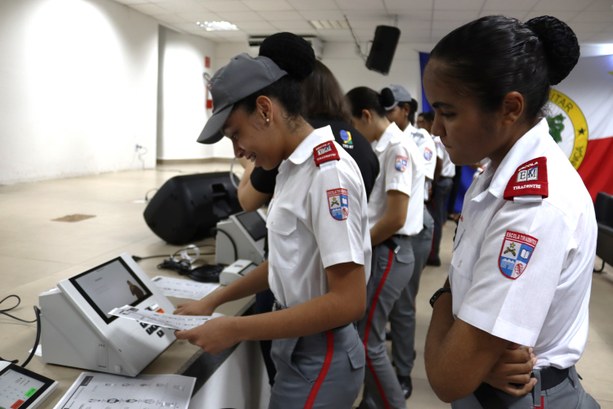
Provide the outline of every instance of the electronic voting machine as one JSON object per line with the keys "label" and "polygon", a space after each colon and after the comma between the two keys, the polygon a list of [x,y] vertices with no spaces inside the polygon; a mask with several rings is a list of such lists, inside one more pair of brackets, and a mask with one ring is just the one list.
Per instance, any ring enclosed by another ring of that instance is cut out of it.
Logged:
{"label": "electronic voting machine", "polygon": [[108,314],[113,308],[129,305],[154,311],[172,313],[174,306],[162,293],[129,255],[124,253],[120,256],[77,275],[59,282],[56,287],[39,295],[39,302],[41,313],[41,336],[42,358],[43,362],[128,376],[136,376],[175,340],[174,331],[126,319],[122,319]]}

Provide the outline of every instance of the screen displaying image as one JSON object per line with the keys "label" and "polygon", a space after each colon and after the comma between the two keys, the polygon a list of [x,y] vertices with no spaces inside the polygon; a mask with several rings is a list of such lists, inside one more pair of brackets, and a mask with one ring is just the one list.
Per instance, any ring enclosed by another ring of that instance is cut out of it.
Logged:
{"label": "screen displaying image", "polygon": [[150,291],[132,271],[129,267],[120,257],[77,276],[70,278],[70,281],[80,293],[96,311],[107,324],[118,318],[107,313],[114,308],[129,305],[135,306],[152,295]]}
{"label": "screen displaying image", "polygon": [[266,234],[266,223],[262,217],[256,210],[252,212],[245,212],[236,214],[237,219],[249,234],[254,241],[257,241],[264,238]]}

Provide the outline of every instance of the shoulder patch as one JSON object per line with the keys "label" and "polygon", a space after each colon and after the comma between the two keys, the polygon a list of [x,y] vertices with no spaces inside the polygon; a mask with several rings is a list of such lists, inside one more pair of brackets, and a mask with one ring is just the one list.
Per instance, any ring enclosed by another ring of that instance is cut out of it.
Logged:
{"label": "shoulder patch", "polygon": [[315,163],[318,167],[322,164],[331,161],[336,160],[340,160],[340,157],[336,148],[332,141],[328,141],[323,143],[316,146],[313,150],[313,155]]}
{"label": "shoulder patch", "polygon": [[513,231],[507,230],[505,234],[499,255],[498,263],[500,272],[507,278],[514,280],[518,278],[525,270],[538,242],[536,238],[525,234]]}
{"label": "shoulder patch", "polygon": [[329,213],[335,220],[340,221],[346,220],[349,214],[349,206],[348,202],[349,198],[347,190],[348,189],[340,188],[333,189],[327,190],[327,197]]}
{"label": "shoulder patch", "polygon": [[548,197],[548,182],[546,161],[546,157],[539,157],[523,164],[517,168],[507,185],[504,192],[504,200],[513,200],[515,197],[532,195],[533,196],[540,196],[544,198]]}
{"label": "shoulder patch", "polygon": [[408,163],[408,157],[399,155],[397,155],[395,159],[395,169],[400,172],[404,172],[406,170]]}
{"label": "shoulder patch", "polygon": [[341,145],[342,145],[344,149],[353,149],[353,141],[351,133],[349,130],[341,129],[339,133],[339,136],[341,140]]}

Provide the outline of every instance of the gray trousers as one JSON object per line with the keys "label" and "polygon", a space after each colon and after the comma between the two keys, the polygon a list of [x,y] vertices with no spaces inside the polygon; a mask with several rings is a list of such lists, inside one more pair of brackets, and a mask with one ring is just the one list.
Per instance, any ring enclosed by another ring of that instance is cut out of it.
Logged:
{"label": "gray trousers", "polygon": [[272,340],[271,356],[276,366],[276,374],[269,404],[269,409],[304,409],[309,408],[330,409],[351,408],[359,393],[364,377],[365,354],[362,342],[354,325],[351,324],[326,332],[298,338]]}
{"label": "gray trousers", "polygon": [[415,355],[416,301],[421,276],[430,252],[433,234],[434,221],[424,204],[423,229],[419,234],[411,237],[411,242],[415,260],[413,273],[409,282],[394,305],[389,318],[391,328],[392,358],[396,368],[397,376],[410,377],[414,365]]}
{"label": "gray trousers", "polygon": [[453,183],[453,178],[440,178],[438,182],[433,185],[433,196],[430,203],[430,208],[431,214],[434,220],[434,233],[431,254],[431,259],[439,258],[440,242],[441,244],[443,226],[447,219],[447,214],[448,202]]}
{"label": "gray trousers", "polygon": [[[522,397],[518,398],[513,397],[501,391],[492,389],[503,404],[498,405],[498,407],[486,407],[482,406],[473,394],[452,403],[452,409],[599,409],[600,405],[583,389],[574,366],[569,369],[568,377],[556,386],[546,390],[541,390],[539,381],[532,392]],[[534,375],[540,380],[540,375],[537,370]]]}
{"label": "gray trousers", "polygon": [[410,238],[394,236],[393,239],[398,247],[396,253],[385,244],[380,244],[373,249],[373,259],[371,273],[367,288],[368,305],[365,317],[359,323],[358,328],[366,349],[367,366],[365,371],[363,397],[359,407],[363,409],[387,408],[394,409],[405,409],[406,405],[403,393],[387,353],[385,341],[385,330],[389,315],[394,304],[400,296],[403,289],[408,285],[414,266],[414,257],[411,245]]}

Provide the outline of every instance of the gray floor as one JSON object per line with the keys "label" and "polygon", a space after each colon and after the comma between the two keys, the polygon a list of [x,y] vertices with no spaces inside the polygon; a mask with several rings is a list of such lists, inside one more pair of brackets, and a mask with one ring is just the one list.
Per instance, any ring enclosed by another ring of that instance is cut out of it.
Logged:
{"label": "gray floor", "polygon": [[[167,254],[181,247],[167,245],[152,233],[144,221],[145,198],[168,179],[179,174],[230,169],[227,163],[208,164],[163,165],[154,170],[142,170],[111,173],[94,176],[0,186],[0,266],[0,300],[14,289],[27,283],[35,284],[38,279],[44,292],[43,279],[52,274],[57,275],[102,258],[116,255],[124,251],[139,251],[139,256]],[[595,274],[592,291],[589,341],[584,355],[578,366],[586,388],[600,403],[603,408],[613,409],[613,329],[611,316],[613,312],[613,268],[607,265],[603,274]],[[454,224],[450,222],[445,226],[442,249],[442,266],[437,268],[429,267],[424,271],[418,301],[417,364],[413,375],[414,392],[406,407],[429,409],[449,407],[436,399],[428,385],[423,364],[423,343],[430,316],[430,308],[426,300],[444,280],[449,261]],[[53,221],[68,215],[84,215],[95,216],[79,221]],[[0,317],[0,333],[6,320]]]}

